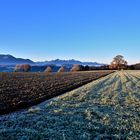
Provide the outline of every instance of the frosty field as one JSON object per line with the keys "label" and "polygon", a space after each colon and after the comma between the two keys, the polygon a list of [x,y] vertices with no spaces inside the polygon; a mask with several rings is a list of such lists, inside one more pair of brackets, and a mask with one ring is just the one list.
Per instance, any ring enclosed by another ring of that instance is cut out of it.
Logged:
{"label": "frosty field", "polygon": [[120,140],[118,139],[136,140],[140,139],[140,71],[119,71],[99,79],[77,89],[60,96],[49,101],[44,102],[41,104],[25,110],[7,115],[0,116],[0,140],[12,140],[19,139],[26,140],[30,139],[36,140],[40,139],[59,140],[75,140],[106,139],[113,139]]}
{"label": "frosty field", "polygon": [[0,115],[2,115],[6,113],[11,113],[9,112],[15,111],[36,105],[42,102],[62,94],[66,92],[70,91],[88,83],[94,80],[98,79],[107,75],[113,72],[114,71],[87,71],[81,72],[71,72],[51,73],[30,73],[22,72],[16,73],[18,72],[12,73],[0,73]]}

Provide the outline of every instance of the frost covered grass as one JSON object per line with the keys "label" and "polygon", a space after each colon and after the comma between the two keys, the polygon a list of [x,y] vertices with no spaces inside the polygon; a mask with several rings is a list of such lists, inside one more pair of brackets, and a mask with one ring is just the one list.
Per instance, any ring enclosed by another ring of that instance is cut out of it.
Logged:
{"label": "frost covered grass", "polygon": [[2,116],[0,118],[0,139],[4,140],[11,139],[9,140],[22,139],[31,139],[35,140],[42,139],[70,140],[74,140],[106,139],[114,139],[118,140],[123,139],[132,140],[136,139],[136,140],[140,139],[140,78],[140,72],[130,71],[120,71],[122,72],[117,72],[100,79],[58,97],[49,102],[45,102],[37,106],[31,108],[27,110]]}

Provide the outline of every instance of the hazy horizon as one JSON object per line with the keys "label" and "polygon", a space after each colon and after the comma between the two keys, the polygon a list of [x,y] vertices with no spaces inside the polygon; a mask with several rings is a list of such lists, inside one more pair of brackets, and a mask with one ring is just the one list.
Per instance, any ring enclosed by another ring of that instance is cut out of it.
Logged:
{"label": "hazy horizon", "polygon": [[[114,57],[111,59],[109,63],[101,62],[94,60],[96,61],[90,60],[83,60],[72,58],[66,58],[68,59],[62,58],[63,59],[57,58],[47,59],[43,59],[39,60],[41,59],[35,60],[31,59],[33,58],[22,57],[20,56],[18,57],[14,55],[10,54],[5,54],[4,53],[0,54],[1,55],[10,55],[16,58],[30,59],[31,60],[35,62],[42,62],[55,60],[59,59],[60,60],[67,60],[65,61],[70,60],[75,60],[83,62],[96,62],[100,64],[110,64],[112,61]],[[128,65],[140,63],[140,60],[139,62],[131,63],[128,62]],[[124,57],[125,59],[127,58],[125,57]],[[119,55],[121,55],[120,53]]]}
{"label": "hazy horizon", "polygon": [[53,0],[39,1],[29,0],[20,1],[16,0],[10,1],[11,0],[0,1],[0,54],[10,54],[16,57],[30,59],[34,61],[41,61],[59,59],[67,60],[70,59],[74,59],[82,61],[89,61],[102,63],[109,64],[115,56],[119,54],[124,56],[124,57],[128,62],[129,64],[140,63],[140,40],[139,42],[140,34],[140,11],[139,4],[140,6],[140,1],[136,0],[132,1],[133,0],[106,0],[108,1],[100,0],[85,0],[70,1],[60,0]]}

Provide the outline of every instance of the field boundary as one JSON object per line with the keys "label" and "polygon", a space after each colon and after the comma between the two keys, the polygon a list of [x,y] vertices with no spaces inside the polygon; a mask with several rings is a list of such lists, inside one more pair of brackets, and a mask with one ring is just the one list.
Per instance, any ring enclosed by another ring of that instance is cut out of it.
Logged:
{"label": "field boundary", "polygon": [[74,85],[65,89],[61,89],[59,92],[59,90],[52,94],[48,96],[46,95],[44,95],[35,100],[33,100],[29,102],[22,102],[14,107],[12,108],[0,108],[0,115],[8,114],[9,113],[23,109],[34,106],[35,105],[39,104],[50,99],[57,97],[71,91],[76,89],[87,84],[96,80],[104,77],[113,73],[115,72],[113,71],[114,72],[105,73],[107,74],[99,75],[98,77],[90,79],[87,79],[82,81],[82,79],[80,82],[80,80]]}

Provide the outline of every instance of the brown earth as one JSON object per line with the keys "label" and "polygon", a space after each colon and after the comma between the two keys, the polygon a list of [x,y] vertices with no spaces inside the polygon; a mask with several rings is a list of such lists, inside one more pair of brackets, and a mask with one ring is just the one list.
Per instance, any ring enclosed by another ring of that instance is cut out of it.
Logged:
{"label": "brown earth", "polygon": [[49,74],[45,73],[0,73],[0,114],[4,114],[21,109],[35,105],[41,102],[59,95],[72,90],[90,82],[97,79],[112,73],[112,71],[94,71],[90,72],[83,72],[63,73],[53,73]]}

